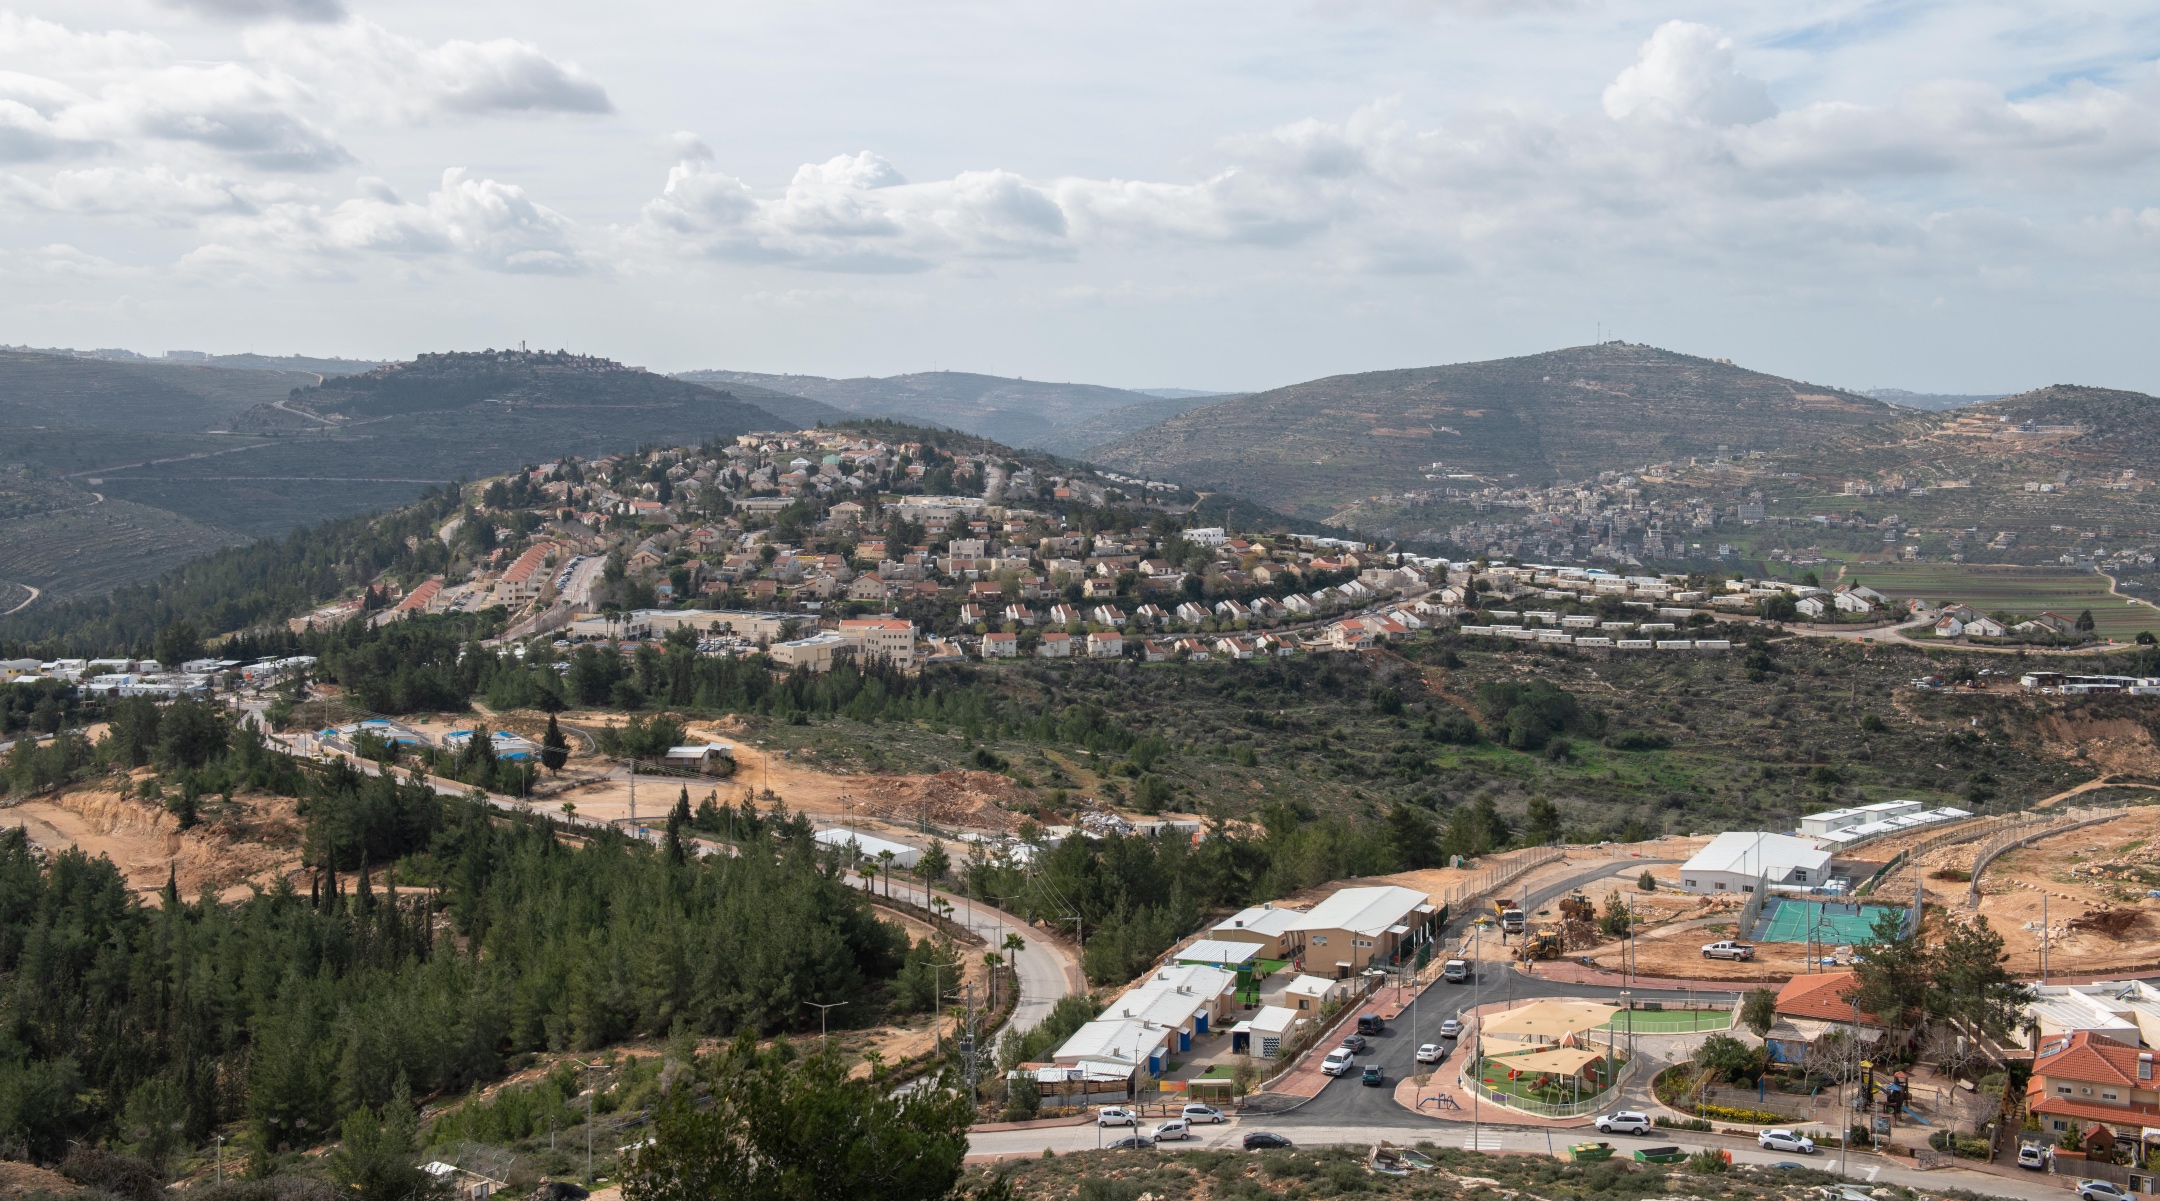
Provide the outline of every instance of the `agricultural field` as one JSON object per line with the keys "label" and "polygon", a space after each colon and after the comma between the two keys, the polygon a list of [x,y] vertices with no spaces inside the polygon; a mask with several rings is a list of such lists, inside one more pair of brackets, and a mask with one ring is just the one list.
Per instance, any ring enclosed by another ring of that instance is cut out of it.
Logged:
{"label": "agricultural field", "polygon": [[2024,619],[2047,609],[2074,615],[2090,608],[2099,634],[2126,643],[2145,630],[2160,633],[2160,610],[2148,603],[2129,600],[2110,591],[2107,578],[2095,573],[1995,565],[1923,563],[1850,565],[1844,568],[1834,583],[1858,583],[1893,597],[1923,597],[1932,603],[1961,602],[1988,614],[2009,613]]}

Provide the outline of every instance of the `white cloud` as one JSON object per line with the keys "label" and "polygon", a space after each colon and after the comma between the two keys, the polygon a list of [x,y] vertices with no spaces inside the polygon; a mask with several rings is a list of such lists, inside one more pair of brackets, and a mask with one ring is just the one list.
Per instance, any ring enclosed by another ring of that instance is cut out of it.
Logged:
{"label": "white cloud", "polygon": [[359,195],[330,207],[297,199],[270,203],[251,215],[208,220],[204,227],[211,240],[182,261],[197,267],[243,264],[266,275],[317,272],[379,256],[421,261],[450,260],[493,272],[567,274],[585,271],[587,262],[577,245],[577,231],[565,217],[532,201],[519,186],[469,177],[461,168],[444,171],[440,187],[422,203],[406,202],[379,179],[362,179]]}
{"label": "white cloud", "polygon": [[504,37],[483,42],[452,40],[433,46],[392,32],[361,18],[330,26],[277,25],[250,30],[244,39],[250,54],[321,82],[341,110],[355,117],[412,121],[500,113],[598,114],[613,111],[604,87],[574,64],[553,59],[532,43]]}
{"label": "white cloud", "polygon": [[1696,122],[1716,126],[1748,124],[1776,114],[1764,83],[1741,74],[1735,64],[1732,41],[1706,26],[1678,20],[1661,25],[1642,47],[1638,61],[1621,72],[1603,94],[1603,110],[1614,120],[1634,119],[1667,122]]}
{"label": "white cloud", "polygon": [[175,65],[139,75],[106,89],[97,101],[68,110],[61,119],[66,124],[109,137],[130,135],[198,144],[224,153],[239,161],[268,170],[320,171],[351,159],[333,135],[301,113],[314,97],[294,77],[280,73],[263,73],[233,62],[209,65]]}
{"label": "white cloud", "polygon": [[300,194],[289,185],[243,181],[210,173],[176,172],[159,163],[143,167],[108,165],[58,171],[42,182],[15,175],[0,176],[0,195],[21,210],[85,216],[114,217],[156,225],[188,226],[209,215],[255,213],[268,204],[295,199]]}
{"label": "white cloud", "polygon": [[55,22],[0,10],[0,58],[51,73],[94,72],[135,69],[163,63],[170,58],[169,46],[154,36],[130,31],[78,32]]}

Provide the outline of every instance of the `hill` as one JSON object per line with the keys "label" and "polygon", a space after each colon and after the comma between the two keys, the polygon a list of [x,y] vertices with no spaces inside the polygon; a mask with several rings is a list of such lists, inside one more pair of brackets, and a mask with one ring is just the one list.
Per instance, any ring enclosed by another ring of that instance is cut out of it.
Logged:
{"label": "hill", "polygon": [[774,375],[721,370],[679,372],[677,379],[735,387],[749,385],[812,398],[858,414],[894,417],[921,424],[941,425],[1020,447],[1046,448],[1060,430],[1126,407],[1161,402],[1156,395],[1094,385],[1032,381],[960,372],[936,372],[843,379],[798,375]]}
{"label": "hill", "polygon": [[1115,442],[1149,427],[1192,410],[1233,398],[1240,394],[1193,394],[1152,400],[1116,409],[1078,423],[1058,428],[1035,443],[1036,448],[1070,458],[1085,459],[1097,447]]}
{"label": "hill", "polygon": [[251,408],[278,400],[293,388],[317,381],[314,373],[265,370],[232,370],[195,364],[98,360],[32,353],[0,352],[0,434],[41,427],[194,433],[223,426]]}
{"label": "hill", "polygon": [[2005,394],[1941,394],[1917,393],[1895,388],[1864,389],[1861,394],[1899,407],[1933,412],[1959,408],[1999,399]]}
{"label": "hill", "polygon": [[1872,398],[1649,347],[1609,343],[1500,360],[1329,377],[1198,408],[1091,451],[1091,458],[1124,471],[1170,478],[1194,487],[1227,488],[1285,510],[1319,517],[1372,493],[1424,488],[1436,470],[1532,484],[1666,459],[1799,445],[1892,420],[1898,412]]}
{"label": "hill", "polygon": [[357,374],[384,365],[384,361],[317,357],[300,355],[270,356],[249,353],[230,355],[213,355],[207,360],[211,366],[232,370],[261,370],[308,373],[330,376]]}

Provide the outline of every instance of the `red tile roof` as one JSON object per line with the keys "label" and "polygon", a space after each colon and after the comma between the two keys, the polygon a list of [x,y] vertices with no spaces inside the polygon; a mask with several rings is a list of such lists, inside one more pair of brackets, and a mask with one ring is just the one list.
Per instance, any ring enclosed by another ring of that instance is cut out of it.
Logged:
{"label": "red tile roof", "polygon": [[[1808,1019],[1851,1023],[1854,1013],[1850,996],[1856,985],[1856,973],[1848,971],[1798,975],[1789,980],[1778,994],[1775,1011],[1781,1015]],[[1860,1024],[1879,1026],[1883,1024],[1874,1014],[1860,1013]]]}
{"label": "red tile roof", "polygon": [[[2115,1104],[2057,1096],[2036,1096],[2028,1092],[2028,1110],[2036,1116],[2074,1119],[2080,1122],[2098,1122],[2130,1127],[2160,1125],[2160,1107],[2152,1104]],[[2029,1088],[2040,1088],[2040,1082],[2036,1080]]]}
{"label": "red tile roof", "polygon": [[2043,1041],[2033,1071],[2035,1085],[2041,1077],[2050,1076],[2091,1083],[2120,1085],[2129,1088],[2157,1088],[2160,1084],[2151,1078],[2139,1079],[2139,1056],[2144,1053],[2137,1048],[2089,1031],[2077,1031],[2065,1036],[2054,1036]]}

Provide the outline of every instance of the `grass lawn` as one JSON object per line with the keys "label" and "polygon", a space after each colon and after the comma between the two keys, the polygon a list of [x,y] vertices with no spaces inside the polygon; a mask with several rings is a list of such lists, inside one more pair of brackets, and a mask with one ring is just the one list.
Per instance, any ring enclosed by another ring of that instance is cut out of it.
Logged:
{"label": "grass lawn", "polygon": [[1857,564],[1848,566],[1839,582],[1856,582],[1892,597],[1921,597],[1935,603],[1960,601],[1988,614],[2003,610],[2026,618],[2047,609],[2074,615],[2087,608],[2093,612],[2098,634],[2128,642],[2145,629],[2160,632],[2160,611],[2146,604],[2131,604],[2109,592],[2106,579],[2098,574],[2041,568],[1968,564],[1927,563],[1923,564]]}
{"label": "grass lawn", "polygon": [[1606,1027],[1622,1032],[1669,1034],[1696,1031],[1726,1030],[1731,1027],[1732,1015],[1730,1011],[1676,1010],[1635,1010],[1618,1013]]}
{"label": "grass lawn", "polygon": [[1198,1079],[1230,1079],[1234,1077],[1235,1071],[1235,1066],[1230,1064],[1214,1064],[1201,1073]]}
{"label": "grass lawn", "polygon": [[1492,1092],[1547,1104],[1566,1104],[1578,1099],[1595,1095],[1598,1087],[1588,1078],[1583,1079],[1579,1093],[1571,1079],[1566,1077],[1542,1077],[1549,1082],[1542,1087],[1532,1087],[1540,1077],[1534,1073],[1526,1073],[1512,1080],[1508,1079],[1508,1059],[1488,1056],[1481,1068],[1483,1082]]}

